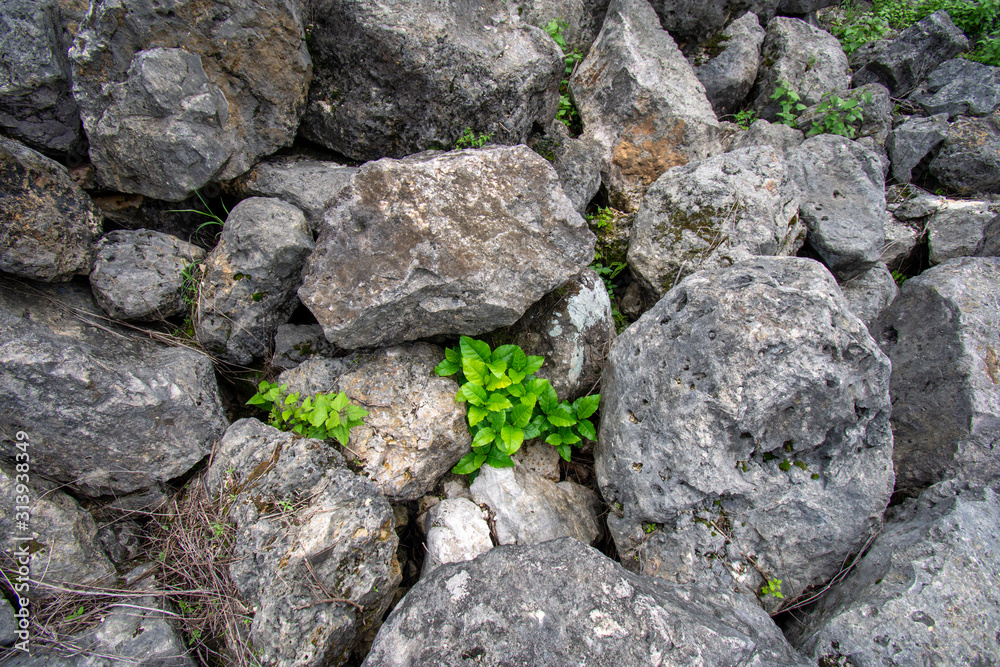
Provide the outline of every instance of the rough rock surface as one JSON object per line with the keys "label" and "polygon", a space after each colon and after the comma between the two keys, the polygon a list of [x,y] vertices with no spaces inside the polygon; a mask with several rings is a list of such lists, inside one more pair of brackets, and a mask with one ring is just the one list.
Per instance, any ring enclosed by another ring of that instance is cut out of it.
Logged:
{"label": "rough rock surface", "polygon": [[895,437],[894,457],[898,490],[911,493],[941,480],[957,476],[973,481],[987,481],[1000,475],[1000,457],[996,454],[1000,438],[1000,342],[1000,258],[955,258],[906,280],[896,300],[880,317],[872,331],[892,361],[892,426]]}
{"label": "rough rock surface", "polygon": [[180,0],[163,3],[150,0],[94,0],[69,54],[73,62],[73,90],[90,143],[90,155],[101,182],[109,188],[178,202],[210,181],[230,179],[248,170],[259,157],[291,143],[304,110],[311,74],[311,63],[301,23],[299,3],[294,0],[236,0],[231,2]]}
{"label": "rough rock surface", "polygon": [[543,542],[561,537],[572,537],[585,544],[592,544],[602,533],[598,517],[600,503],[595,493],[587,488],[569,481],[556,483],[522,467],[501,468],[484,466],[469,489],[475,502],[489,507],[493,516],[493,526],[499,544],[530,544]]}
{"label": "rough rock surface", "polygon": [[938,264],[950,258],[976,255],[977,249],[984,243],[987,224],[997,215],[997,207],[986,201],[943,199],[941,205],[927,223],[927,237],[929,249],[929,261],[933,264]]}
{"label": "rough rock surface", "polygon": [[609,0],[519,0],[516,4],[517,10],[522,20],[544,30],[553,19],[564,23],[559,33],[566,41],[568,47],[585,54],[599,32]]}
{"label": "rough rock surface", "polygon": [[567,537],[534,546],[500,546],[472,561],[443,565],[416,584],[389,616],[363,665],[369,667],[396,665],[445,666],[472,660],[481,665],[583,665],[699,664],[715,666],[742,664],[805,665],[763,611],[737,598],[711,598],[702,593],[630,573],[595,550]]}
{"label": "rough rock surface", "polygon": [[604,282],[592,269],[586,269],[562,286],[532,306],[512,328],[520,331],[515,340],[527,354],[545,356],[545,365],[535,374],[541,378],[548,378],[561,399],[571,401],[588,393],[598,385],[609,345],[614,338],[616,331],[611,302]]}
{"label": "rough rock surface", "polygon": [[[30,553],[27,563],[32,581],[43,581],[43,585],[32,584],[31,593],[42,598],[59,592],[44,585],[76,584],[103,585],[111,583],[115,573],[114,567],[103,552],[96,538],[97,528],[93,519],[74,499],[56,488],[36,489],[28,486],[26,491],[18,490],[25,478],[12,467],[2,463],[0,471],[0,545],[7,556],[14,557],[18,547],[27,547]],[[24,432],[25,437],[16,441],[26,444],[29,458],[16,459],[23,462],[33,458],[34,433]],[[18,506],[28,506],[28,528],[24,529],[16,514],[26,511]],[[12,451],[9,455],[12,462],[16,457]],[[31,471],[32,460],[27,467]]]}
{"label": "rough rock surface", "polygon": [[497,143],[524,143],[536,122],[543,128],[554,118],[558,104],[558,88],[565,61],[557,44],[540,29],[522,22],[513,9],[501,0],[459,5],[426,0],[389,4],[376,0],[313,0],[311,51],[316,61],[316,74],[302,128],[303,136],[359,161],[390,157],[399,158],[426,149],[452,147],[467,126],[477,135],[486,133]]}
{"label": "rough rock surface", "polygon": [[524,145],[423,155],[403,160],[382,159],[362,166],[336,204],[329,209],[315,251],[307,261],[299,296],[324,328],[327,339],[343,348],[387,345],[444,333],[474,335],[516,322],[530,305],[561,284],[593,260],[595,238],[564,193],[550,164]]}
{"label": "rough rock surface", "polygon": [[127,320],[152,320],[181,315],[191,310],[184,291],[198,283],[192,266],[202,261],[206,255],[203,249],[167,234],[145,230],[134,231],[119,230],[107,233],[99,242],[90,281],[95,300],[102,309],[112,317]]}
{"label": "rough rock surface", "polygon": [[[677,581],[756,593],[764,581],[742,554],[748,554],[768,576],[781,579],[787,599],[837,574],[845,557],[863,544],[878,527],[893,488],[892,437],[889,425],[889,362],[848,307],[831,275],[820,263],[808,259],[763,257],[687,277],[614,342],[604,376],[600,433],[595,454],[595,470],[604,497],[615,510],[607,519],[624,563],[637,561],[641,571]],[[647,540],[648,524],[665,526],[653,534],[673,538],[662,542]]]}
{"label": "rough rock surface", "polygon": [[818,664],[842,664],[845,657],[853,664],[941,664],[990,665],[1000,653],[1000,641],[996,629],[1000,620],[1000,596],[996,584],[1000,576],[1000,544],[995,527],[1000,516],[1000,500],[992,488],[969,488],[946,482],[928,489],[917,501],[910,500],[888,523],[848,579],[832,588],[809,614],[793,641]]}
{"label": "rough rock surface", "polygon": [[305,360],[295,367],[282,373],[278,379],[278,384],[287,384],[289,393],[299,392],[302,397],[318,393],[328,393],[336,387],[338,378],[351,370],[356,368],[363,359],[363,355],[350,355],[346,357],[330,358],[318,357]]}
{"label": "rough rock surface", "polygon": [[277,369],[291,369],[314,356],[327,357],[332,357],[335,352],[336,348],[325,339],[321,325],[305,325],[283,324],[278,327],[275,334],[274,353],[271,363]]}
{"label": "rough rock surface", "polygon": [[534,149],[551,161],[558,174],[565,194],[569,197],[577,211],[583,214],[601,186],[601,171],[603,151],[594,143],[571,137],[565,125],[560,121],[554,121],[547,131],[549,142]]}
{"label": "rough rock surface", "polygon": [[6,597],[0,598],[0,646],[6,646],[12,644],[18,640],[18,619],[11,604]]}
{"label": "rough rock surface", "polygon": [[850,310],[869,328],[881,312],[885,310],[898,294],[899,289],[891,273],[885,264],[880,262],[867,271],[857,276],[840,284],[842,292],[849,305]]}
{"label": "rough rock surface", "polygon": [[435,376],[433,369],[444,357],[444,350],[436,345],[418,343],[381,350],[338,378],[336,388],[370,411],[363,425],[352,429],[350,441],[345,451],[391,502],[412,501],[429,492],[436,484],[470,449],[471,439],[466,422],[464,406],[454,400],[459,385],[451,378]]}
{"label": "rough rock surface", "polygon": [[187,348],[162,346],[147,339],[104,329],[105,315],[93,304],[88,290],[75,285],[29,290],[4,282],[0,291],[0,362],[5,370],[0,376],[0,451],[12,461],[15,443],[7,436],[23,429],[31,437],[32,472],[64,483],[87,496],[118,494],[157,487],[187,472],[206,455],[227,426],[211,361]]}
{"label": "rough rock surface", "polygon": [[962,194],[985,193],[1000,193],[1000,110],[985,118],[961,118],[951,125],[943,146],[938,154],[930,164],[929,172],[946,187]]}
{"label": "rough rock surface", "polygon": [[842,93],[850,87],[851,79],[847,58],[838,41],[834,36],[799,19],[784,17],[776,17],[767,24],[767,33],[762,47],[760,72],[755,87],[754,107],[760,117],[773,122],[781,108],[777,100],[771,98],[780,82],[788,83],[800,96],[802,104],[808,106],[819,103],[823,95],[829,93]]}
{"label": "rough rock surface", "polygon": [[735,138],[729,148],[730,152],[745,148],[761,146],[770,146],[778,150],[782,155],[786,155],[792,149],[798,146],[803,142],[805,137],[803,132],[795,128],[779,123],[772,123],[763,119],[757,119],[747,131],[740,134]]}
{"label": "rough rock surface", "polygon": [[[229,574],[244,597],[254,605],[256,612],[248,634],[262,662],[283,667],[343,664],[366,631],[374,634],[401,578],[395,553],[398,542],[391,508],[372,483],[341,466],[343,458],[328,444],[279,431],[252,418],[233,423],[221,441],[205,480],[211,496],[235,496],[228,511],[237,528]],[[325,598],[341,598],[351,602],[332,601]]]}
{"label": "rough rock surface", "polygon": [[984,231],[984,238],[982,243],[977,249],[975,255],[987,257],[992,256],[1000,256],[1000,215],[996,215],[987,225]]}
{"label": "rough rock surface", "polygon": [[695,74],[705,87],[707,96],[718,116],[734,113],[740,109],[756,79],[760,61],[760,49],[765,36],[765,32],[755,14],[748,12],[728,25],[721,34],[720,42],[716,48],[723,50],[704,62],[695,61]]}
{"label": "rough rock surface", "polygon": [[931,116],[946,112],[951,120],[960,115],[968,115],[979,116],[988,115],[1000,108],[1000,67],[992,66],[963,58],[956,58],[943,63],[931,73],[926,82],[925,90],[912,95],[910,99],[918,104]]}
{"label": "rough rock surface", "polygon": [[878,156],[858,143],[837,135],[821,134],[807,139],[789,157],[788,171],[799,190],[799,210],[801,218],[808,228],[808,241],[835,275],[844,281],[868,269],[879,259],[885,238],[884,223],[887,216],[883,173]]}
{"label": "rough rock surface", "polygon": [[781,0],[709,0],[705,2],[691,2],[683,0],[650,0],[659,18],[659,23],[679,42],[684,44],[686,49],[720,31],[731,21],[747,11],[755,13],[765,23],[773,17]]}
{"label": "rough rock surface", "polygon": [[301,209],[277,199],[255,197],[241,201],[227,217],[218,243],[201,267],[202,275],[199,287],[195,331],[198,341],[207,349],[237,364],[248,364],[254,359],[264,358],[271,352],[276,328],[286,322],[297,305],[295,294],[301,283],[302,268],[314,245],[313,238]]}
{"label": "rough rock surface", "polygon": [[892,163],[891,172],[894,179],[901,183],[907,183],[920,173],[913,173],[927,156],[933,152],[947,137],[949,129],[946,115],[939,114],[931,117],[912,116],[895,128],[889,135],[886,145]]}
{"label": "rough rock surface", "polygon": [[321,226],[325,210],[341,192],[357,169],[336,163],[317,160],[300,156],[289,156],[264,160],[234,182],[234,188],[241,197],[252,196],[278,198],[301,209],[315,234]]}
{"label": "rough rock surface", "polygon": [[11,136],[37,149],[55,154],[65,154],[78,146],[82,127],[77,106],[70,91],[70,70],[59,7],[55,0],[6,0],[0,12],[0,92],[0,126]]}
{"label": "rough rock surface", "polygon": [[44,281],[67,280],[76,274],[89,274],[93,259],[93,245],[101,229],[101,218],[90,199],[70,178],[64,167],[15,141],[0,136],[0,270],[17,276]]}
{"label": "rough rock surface", "polygon": [[570,80],[570,89],[584,126],[583,140],[597,144],[604,153],[603,178],[614,206],[625,211],[636,211],[644,190],[669,168],[721,152],[720,128],[702,85],[670,35],[659,27],[656,16],[646,0],[612,0],[600,35]]}
{"label": "rough rock surface", "polygon": [[425,576],[442,564],[470,560],[493,548],[490,530],[482,509],[468,498],[445,498],[428,510],[426,520],[426,552],[421,577]]}
{"label": "rough rock surface", "polygon": [[793,255],[802,245],[806,227],[799,222],[799,200],[780,154],[773,148],[766,146],[742,149],[672,169],[659,178],[648,191],[634,223],[629,245],[628,262],[634,276],[657,298],[661,297],[683,277],[703,268],[723,267],[756,255]]}

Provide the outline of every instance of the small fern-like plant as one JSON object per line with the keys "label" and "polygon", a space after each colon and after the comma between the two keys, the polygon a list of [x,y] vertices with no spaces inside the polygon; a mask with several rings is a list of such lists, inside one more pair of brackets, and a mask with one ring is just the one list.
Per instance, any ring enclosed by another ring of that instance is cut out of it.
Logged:
{"label": "small fern-like plant", "polygon": [[843,99],[832,93],[826,95],[816,110],[820,116],[818,120],[813,121],[812,126],[808,132],[807,136],[825,133],[834,134],[854,139],[856,134],[856,127],[860,126],[863,121],[861,105],[871,103],[872,93],[865,91],[860,99],[852,98]]}
{"label": "small fern-like plant", "polygon": [[783,599],[784,597],[781,591],[782,579],[768,579],[764,585],[763,583],[760,593],[761,597],[771,596],[777,599]]}
{"label": "small fern-like plant", "polygon": [[269,412],[268,423],[280,430],[294,432],[304,437],[319,439],[335,438],[343,447],[347,445],[351,429],[364,423],[364,418],[369,412],[364,408],[350,403],[343,391],[336,394],[318,394],[314,397],[307,397],[301,402],[299,392],[288,394],[286,384],[280,385],[263,381],[258,385],[258,392],[248,400],[247,405],[256,405]]}
{"label": "small fern-like plant", "polygon": [[472,451],[460,460],[452,471],[457,474],[475,473],[484,463],[499,468],[513,466],[512,457],[527,439],[542,438],[547,443],[556,447],[561,457],[569,462],[573,446],[581,446],[583,439],[596,440],[596,428],[589,419],[598,409],[600,395],[585,396],[571,403],[559,400],[549,381],[534,375],[544,363],[544,357],[526,355],[518,345],[503,345],[493,350],[485,342],[462,336],[458,347],[445,349],[445,358],[434,370],[440,376],[457,376],[460,386],[455,401],[467,403],[467,420],[472,438]]}

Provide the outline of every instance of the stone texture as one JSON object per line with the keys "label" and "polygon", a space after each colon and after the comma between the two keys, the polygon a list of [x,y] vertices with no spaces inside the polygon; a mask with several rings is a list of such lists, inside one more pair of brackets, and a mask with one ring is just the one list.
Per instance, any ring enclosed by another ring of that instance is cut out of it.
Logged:
{"label": "stone texture", "polygon": [[91,301],[89,290],[76,285],[30,289],[4,282],[0,291],[0,392],[0,451],[10,459],[14,459],[14,444],[8,435],[23,429],[30,435],[32,472],[67,484],[69,488],[88,496],[119,495],[142,489],[155,489],[183,474],[208,455],[213,442],[222,434],[227,424],[211,362],[207,357],[187,348],[162,346],[146,338],[106,328],[104,314]]}
{"label": "stone texture", "polygon": [[425,577],[442,564],[471,560],[493,548],[489,527],[484,516],[484,511],[471,500],[464,498],[445,498],[428,510],[426,520],[426,552],[421,576]]}
{"label": "stone texture", "polygon": [[4,597],[0,599],[0,646],[7,646],[17,641],[18,621],[11,603]]}
{"label": "stone texture", "polygon": [[646,0],[612,0],[602,30],[587,56],[570,79],[570,89],[584,126],[583,139],[599,146],[603,152],[602,176],[613,206],[624,211],[635,211],[646,188],[669,168],[721,152],[720,128],[702,85],[670,35],[658,26],[655,14]]}
{"label": "stone texture", "polygon": [[195,322],[195,333],[199,342],[208,350],[232,362],[245,365],[268,356],[273,348],[273,338],[278,326],[286,322],[297,305],[295,294],[301,283],[302,268],[315,243],[302,211],[292,205],[277,199],[255,197],[241,201],[227,217],[218,243],[202,265]]}
{"label": "stone texture", "polygon": [[311,3],[312,25],[311,51],[317,63],[302,130],[305,137],[359,161],[390,157],[399,158],[426,149],[452,147],[467,126],[477,134],[488,134],[497,143],[525,143],[534,123],[544,127],[554,118],[558,104],[558,88],[564,66],[562,51],[543,30],[522,22],[513,7],[499,0],[463,5],[421,0],[400,4],[369,0],[315,0]]}
{"label": "stone texture", "polygon": [[925,160],[944,140],[948,136],[949,128],[946,115],[940,114],[929,118],[914,116],[907,119],[890,133],[886,145],[892,164],[892,176],[898,183],[908,183],[923,170],[915,171]]}
{"label": "stone texture", "polygon": [[751,147],[771,146],[776,149],[784,156],[792,149],[800,145],[804,140],[804,133],[798,129],[779,123],[771,123],[763,119],[757,119],[747,131],[740,134],[736,137],[728,149],[730,152]]}
{"label": "stone texture", "polygon": [[564,193],[550,164],[524,145],[423,155],[403,160],[382,159],[362,166],[336,204],[329,209],[315,251],[307,261],[299,296],[324,328],[327,339],[342,348],[381,346],[442,334],[477,334],[516,322],[530,305],[564,282],[593,260],[595,238]]}
{"label": "stone texture", "polygon": [[765,37],[765,32],[755,14],[748,12],[728,25],[722,32],[717,49],[723,50],[704,61],[695,59],[695,74],[705,87],[707,96],[717,116],[735,113],[741,108],[756,79],[760,62],[760,49]]}
{"label": "stone texture", "polygon": [[878,41],[858,48],[851,56],[851,65],[855,70],[852,80],[855,87],[874,82],[888,87],[891,97],[900,98],[909,94],[941,63],[957,56],[969,48],[968,38],[954,24],[946,11],[939,10],[899,33],[895,39]]}
{"label": "stone texture", "polygon": [[963,115],[981,116],[988,115],[1000,108],[1000,67],[992,66],[962,58],[956,58],[944,62],[931,73],[927,80],[923,90],[911,95],[910,99],[918,104],[930,115],[947,113],[950,119]]}
{"label": "stone texture", "polygon": [[[60,592],[50,587],[66,584],[107,585],[114,582],[114,567],[103,552],[96,538],[97,528],[93,519],[73,498],[56,488],[23,488],[21,484],[26,479],[5,463],[0,467],[0,544],[5,554],[14,557],[18,547],[25,547],[30,553],[27,563],[33,583],[29,592],[35,597],[48,597]],[[34,431],[17,442],[27,443],[27,452],[30,458],[28,469],[33,472]],[[29,517],[27,529],[23,529],[17,514],[26,511],[18,506],[26,506]],[[11,461],[15,460],[14,452],[6,453]],[[16,440],[16,435],[12,431],[10,440]],[[29,461],[23,458],[17,461]]]}
{"label": "stone texture", "polygon": [[332,357],[337,349],[325,339],[321,325],[306,325],[284,324],[278,327],[275,334],[274,354],[271,363],[273,367],[284,370],[294,368],[303,362],[315,356],[326,357]]}
{"label": "stone texture", "polygon": [[312,71],[296,0],[230,1],[177,0],[165,3],[148,0],[95,0],[81,26],[70,54],[73,64],[73,90],[90,143],[90,156],[102,184],[114,190],[179,201],[211,181],[230,179],[248,170],[260,157],[292,142],[304,108]]}
{"label": "stone texture", "polygon": [[765,23],[773,17],[781,0],[710,0],[703,2],[687,2],[683,0],[650,0],[659,18],[659,22],[676,40],[687,48],[693,47],[695,43],[719,32],[731,21],[747,11],[755,13]]}
{"label": "stone texture", "polygon": [[851,311],[869,328],[882,311],[886,309],[898,294],[899,289],[891,273],[885,264],[880,262],[867,271],[839,285]]}
{"label": "stone texture", "polygon": [[107,524],[98,529],[96,537],[107,556],[117,565],[125,564],[129,561],[140,558],[144,555],[145,536],[141,527],[132,520],[124,519]]}
{"label": "stone texture", "polygon": [[884,242],[884,222],[887,217],[883,173],[878,156],[858,143],[837,135],[821,134],[807,139],[789,156],[788,173],[799,189],[799,214],[808,229],[808,241],[838,279],[845,280],[867,270],[878,261]]}
{"label": "stone texture", "polygon": [[[601,423],[594,465],[602,494],[613,510],[607,521],[624,564],[679,583],[754,595],[765,581],[756,568],[781,581],[787,599],[836,575],[848,554],[857,550],[877,529],[893,488],[892,435],[889,426],[889,362],[850,309],[829,272],[820,263],[807,259],[762,257],[687,277],[614,342],[603,379]],[[768,598],[761,602],[774,608],[778,601]]]}
{"label": "stone texture", "polygon": [[482,665],[606,665],[697,664],[716,666],[742,664],[779,665],[805,665],[762,611],[736,598],[711,598],[702,593],[629,573],[595,550],[568,537],[538,545],[498,547],[472,561],[441,566],[415,585],[387,620],[363,665],[367,667],[398,665],[452,666],[473,660]]}
{"label": "stone texture", "polygon": [[1000,460],[996,453],[1000,432],[1000,369],[997,352],[1000,332],[1000,258],[960,258],[949,260],[906,281],[894,303],[880,316],[873,330],[892,364],[894,454],[898,491],[912,493],[941,480],[958,476],[974,481],[987,481],[1000,475]]}
{"label": "stone texture", "polygon": [[793,255],[802,244],[806,229],[799,221],[799,204],[794,186],[779,152],[766,146],[742,149],[672,169],[659,178],[649,190],[635,220],[629,245],[628,262],[633,274],[650,293],[660,298],[685,276],[704,268],[724,267],[756,255]]}
{"label": "stone texture", "polygon": [[927,224],[927,238],[929,249],[929,260],[931,264],[938,264],[948,259],[965,256],[973,256],[984,242],[987,224],[996,216],[998,207],[986,201],[944,199]]}
{"label": "stone texture", "polygon": [[600,504],[596,494],[587,488],[569,481],[556,483],[522,467],[496,468],[485,465],[469,488],[475,502],[490,508],[498,544],[533,544],[564,537],[571,537],[585,544],[592,544],[602,534],[598,516]]}
{"label": "stone texture", "polygon": [[1000,503],[994,490],[944,483],[928,489],[921,497],[898,510],[849,577],[831,589],[810,612],[793,640],[811,660],[824,664],[842,664],[845,657],[852,664],[942,664],[989,665],[1000,653],[1000,642],[996,629],[1000,623],[1000,595],[995,584],[1000,576],[1000,545],[995,528],[1000,515]]}
{"label": "stone texture", "polygon": [[556,448],[540,440],[531,440],[524,443],[521,447],[512,457],[518,466],[547,479],[553,482],[559,482],[561,477],[560,464],[561,459]]}
{"label": "stone texture", "polygon": [[515,5],[522,20],[530,24],[543,29],[553,20],[561,21],[566,24],[560,29],[560,34],[566,41],[568,47],[581,53],[586,53],[601,28],[609,0],[519,0]]}
{"label": "stone texture", "polygon": [[761,50],[761,67],[754,89],[754,105],[759,117],[773,122],[781,108],[777,100],[770,99],[780,82],[786,83],[799,94],[802,104],[808,106],[820,103],[822,96],[828,93],[843,94],[850,86],[851,80],[848,62],[838,40],[830,34],[799,19],[784,17],[776,17],[767,23],[767,33]]}
{"label": "stone texture", "polygon": [[194,266],[206,257],[205,250],[170,235],[146,230],[134,231],[120,230],[107,233],[99,242],[90,281],[95,301],[110,317],[127,320],[156,320],[188,313],[191,307],[185,290],[198,284]]}
{"label": "stone texture", "polygon": [[248,635],[262,663],[284,667],[343,664],[368,633],[375,634],[401,577],[395,552],[398,543],[391,508],[372,483],[341,466],[343,458],[325,443],[281,432],[254,419],[244,419],[232,424],[219,444],[205,479],[210,496],[233,495],[229,513],[237,529],[229,571],[235,585],[256,610]]}
{"label": "stone texture", "polygon": [[998,215],[989,222],[984,230],[984,237],[982,242],[975,253],[976,256],[1000,256],[1000,215]]}
{"label": "stone texture", "polygon": [[79,146],[82,128],[77,106],[70,91],[70,69],[66,51],[68,38],[64,31],[58,3],[54,0],[9,0],[4,2],[0,14],[0,125],[8,135],[37,149],[57,155],[64,155]]}
{"label": "stone texture", "polygon": [[70,178],[64,167],[15,141],[0,136],[0,270],[20,277],[48,281],[68,280],[77,274],[89,274],[93,259],[93,245],[101,229],[101,217],[86,194]]}
{"label": "stone texture", "polygon": [[989,193],[1000,193],[1000,110],[985,118],[961,118],[951,125],[943,146],[929,166],[930,173],[946,187],[960,194]]}
{"label": "stone texture", "polygon": [[565,193],[569,197],[577,211],[583,214],[599,190],[601,183],[601,168],[603,151],[595,143],[571,137],[565,125],[560,121],[554,121],[547,130],[548,142],[543,145],[533,146],[537,152],[551,161],[559,176],[560,182]]}

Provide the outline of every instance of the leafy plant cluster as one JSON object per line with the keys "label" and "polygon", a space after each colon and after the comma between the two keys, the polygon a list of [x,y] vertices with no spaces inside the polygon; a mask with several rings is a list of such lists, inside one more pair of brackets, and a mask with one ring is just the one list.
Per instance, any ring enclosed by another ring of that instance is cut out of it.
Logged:
{"label": "leafy plant cluster", "polygon": [[[858,98],[842,98],[833,93],[825,94],[816,110],[819,115],[813,122],[806,135],[811,136],[824,133],[840,135],[851,139],[855,138],[857,130],[863,122],[862,105],[871,103],[871,93],[866,91]],[[782,123],[791,127],[796,127],[798,118],[807,108],[796,91],[786,81],[780,81],[771,98],[779,103],[782,110],[776,114]]]}
{"label": "leafy plant cluster", "polygon": [[455,146],[456,149],[472,148],[480,148],[489,143],[492,139],[492,134],[487,134],[483,133],[478,135],[474,133],[471,127],[466,127],[456,141]]}
{"label": "leafy plant cluster", "polygon": [[750,129],[749,128],[757,118],[755,109],[743,109],[735,114],[735,123],[744,130]]}
{"label": "leafy plant cluster", "polygon": [[458,347],[445,349],[445,358],[434,370],[439,377],[456,375],[460,385],[455,401],[467,403],[467,419],[472,439],[472,451],[460,460],[452,471],[457,474],[475,473],[484,463],[499,468],[513,466],[512,457],[527,439],[542,438],[548,444],[555,446],[563,459],[570,461],[572,446],[581,446],[584,438],[591,440],[596,438],[595,426],[589,419],[598,409],[600,395],[585,396],[571,403],[559,400],[549,381],[534,375],[544,363],[544,357],[526,355],[518,345],[501,345],[494,350],[485,342],[462,335]]}
{"label": "leafy plant cluster", "polygon": [[350,403],[343,391],[336,394],[318,394],[314,397],[307,397],[301,402],[299,392],[287,394],[287,385],[261,381],[256,394],[247,401],[247,405],[256,405],[269,412],[268,423],[282,431],[292,431],[304,437],[320,439],[334,438],[343,446],[347,445],[351,429],[364,423],[364,418],[369,412],[364,408]]}
{"label": "leafy plant cluster", "polygon": [[781,123],[791,127],[795,127],[797,118],[807,107],[801,100],[801,96],[793,89],[787,81],[779,81],[777,86],[770,98],[778,103],[781,109],[776,115]]}
{"label": "leafy plant cluster", "polygon": [[[623,261],[610,261],[599,249],[595,249],[595,257],[589,267],[601,277],[611,300],[612,313],[618,333],[625,329],[629,323],[626,317],[620,311],[615,291],[614,279],[627,268],[627,263]],[[601,207],[595,212],[587,215],[586,219],[591,229],[596,229],[599,238],[603,232],[613,232],[617,217],[621,214],[611,207]]]}
{"label": "leafy plant cluster", "polygon": [[762,586],[760,593],[761,597],[771,596],[777,599],[783,599],[784,597],[781,590],[782,579],[768,579]]}
{"label": "leafy plant cluster", "polygon": [[579,51],[570,48],[560,31],[569,26],[565,20],[555,19],[546,24],[545,30],[563,51],[565,64],[564,75],[559,88],[560,95],[559,106],[556,118],[567,126],[571,131],[579,130],[581,125],[580,117],[569,95],[569,79],[578,63],[582,59],[582,55]]}

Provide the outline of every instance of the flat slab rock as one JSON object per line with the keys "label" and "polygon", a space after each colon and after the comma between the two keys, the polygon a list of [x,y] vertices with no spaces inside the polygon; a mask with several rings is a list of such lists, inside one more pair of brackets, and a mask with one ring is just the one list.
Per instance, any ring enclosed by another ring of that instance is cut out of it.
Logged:
{"label": "flat slab rock", "polygon": [[618,564],[570,537],[535,545],[497,547],[474,560],[440,566],[411,589],[387,619],[362,667],[423,665],[429,667],[472,663],[491,666],[528,665],[592,665],[602,667],[630,665],[806,665],[763,611],[735,598],[711,598],[693,590],[625,572]]}
{"label": "flat slab rock", "polygon": [[316,248],[306,264],[299,296],[323,327],[328,340],[343,348],[384,346],[440,334],[476,334],[514,323],[531,304],[572,277],[593,260],[595,238],[562,190],[557,174],[547,161],[524,145],[424,154],[401,160],[383,159],[363,165],[326,215]]}

